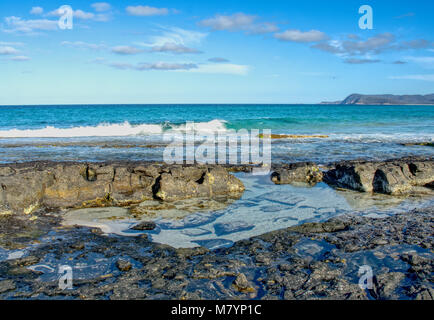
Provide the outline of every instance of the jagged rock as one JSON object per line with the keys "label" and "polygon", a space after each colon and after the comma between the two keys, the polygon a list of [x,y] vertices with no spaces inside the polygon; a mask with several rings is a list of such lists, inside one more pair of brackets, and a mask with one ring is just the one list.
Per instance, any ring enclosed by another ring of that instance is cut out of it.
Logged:
{"label": "jagged rock", "polygon": [[329,219],[331,220],[321,223],[307,223],[288,228],[290,229],[289,230],[302,233],[315,233],[332,232],[336,232],[346,230],[348,226],[348,224],[343,221],[341,221],[338,219]]}
{"label": "jagged rock", "polygon": [[307,183],[312,185],[322,181],[323,175],[318,166],[312,163],[295,163],[280,168],[273,172],[271,176],[271,180],[276,184],[280,184],[303,183]]}
{"label": "jagged rock", "polygon": [[223,167],[193,167],[183,170],[179,167],[174,167],[168,172],[162,174],[157,180],[153,190],[156,197],[162,200],[173,201],[183,199],[199,197],[212,197],[216,195],[232,195],[238,198],[244,190],[244,186],[240,180],[229,174]]}
{"label": "jagged rock", "polygon": [[13,290],[16,288],[15,282],[12,280],[2,280],[4,281],[0,281],[0,293],[3,293],[8,291]]}
{"label": "jagged rock", "polygon": [[242,182],[232,175],[223,167],[194,165],[188,166],[123,163],[111,164],[91,164],[36,162],[0,166],[0,208],[10,211],[29,214],[42,207],[54,208],[125,206],[156,198],[168,201],[199,197],[211,197],[215,195],[240,196],[244,189]]}
{"label": "jagged rock", "polygon": [[385,274],[381,274],[376,277],[376,281],[374,281],[374,288],[372,291],[373,296],[379,299],[396,299],[396,295],[395,291],[399,286],[400,282],[405,278],[405,274],[398,272],[390,272]]}
{"label": "jagged rock", "polygon": [[154,222],[150,221],[145,221],[137,224],[130,228],[131,229],[133,230],[144,231],[154,230],[156,228],[156,224]]}
{"label": "jagged rock", "polygon": [[124,272],[131,270],[132,266],[131,262],[122,259],[118,259],[116,263],[117,268],[121,271],[125,271]]}
{"label": "jagged rock", "polygon": [[335,169],[328,171],[324,176],[324,181],[329,184],[337,187],[364,192],[373,192],[396,195],[414,193],[424,193],[429,192],[428,188],[432,185],[434,178],[434,164],[433,160],[402,159],[402,160],[379,162],[346,162],[336,165]]}
{"label": "jagged rock", "polygon": [[239,273],[233,283],[234,287],[239,291],[244,293],[248,293],[255,292],[255,290],[251,285],[247,279],[247,278],[244,273]]}

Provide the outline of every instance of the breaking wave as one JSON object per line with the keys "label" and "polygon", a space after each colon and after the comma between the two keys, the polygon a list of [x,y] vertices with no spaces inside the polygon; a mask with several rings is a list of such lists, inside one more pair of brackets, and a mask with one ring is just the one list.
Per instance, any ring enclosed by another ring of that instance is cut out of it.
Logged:
{"label": "breaking wave", "polygon": [[20,129],[0,130],[0,138],[62,138],[85,137],[108,137],[137,136],[144,135],[161,134],[167,131],[175,131],[177,132],[192,131],[203,133],[222,132],[227,131],[224,120],[216,120],[218,119],[207,122],[189,123],[176,125],[168,123],[162,124],[145,124],[133,125],[128,122],[117,124],[112,124],[102,123],[96,126],[83,126],[68,128],[58,128],[51,126],[39,129]]}

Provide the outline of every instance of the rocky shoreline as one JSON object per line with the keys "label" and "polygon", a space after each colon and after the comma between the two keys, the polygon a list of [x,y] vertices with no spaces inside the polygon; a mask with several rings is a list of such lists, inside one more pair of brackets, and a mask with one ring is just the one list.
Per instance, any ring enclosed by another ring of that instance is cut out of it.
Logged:
{"label": "rocky shoreline", "polygon": [[[173,201],[192,198],[222,196],[238,199],[246,189],[241,181],[229,173],[236,171],[250,172],[255,166],[251,165],[169,165],[158,163],[132,162],[99,163],[51,162],[30,162],[18,164],[0,164],[0,215],[15,214],[29,214],[41,208],[50,209],[115,206],[129,206],[140,203],[146,200]],[[320,167],[313,163],[301,163],[276,165],[272,167],[271,180],[277,184],[305,183],[313,185],[319,182],[324,182],[334,187],[364,192],[372,192],[393,195],[432,194],[434,182],[434,159],[413,157],[379,162],[371,161],[348,161],[330,164]]]}
{"label": "rocky shoreline", "polygon": [[[134,238],[101,235],[98,230],[85,228],[62,229],[57,232],[54,241],[37,246],[24,257],[0,261],[0,299],[192,299],[430,299],[434,299],[433,278],[433,249],[434,207],[381,219],[347,216],[334,218],[324,223],[311,223],[273,232],[235,243],[232,247],[210,251],[201,247],[190,249],[178,249],[150,242],[146,235]],[[74,279],[73,290],[62,290],[58,287],[57,270],[49,271],[43,268],[47,260],[82,265],[97,260],[99,268],[91,277]],[[373,276],[373,288],[363,290],[358,286],[359,268],[363,265],[372,266]],[[1,229],[20,224],[16,216],[2,217]],[[47,227],[55,222],[40,217],[39,224]],[[51,272],[51,280],[40,281]]]}
{"label": "rocky shoreline", "polygon": [[[157,201],[163,204],[194,198],[211,198],[220,197],[234,199],[240,198],[246,187],[231,172],[241,171],[250,172],[254,166],[167,165],[156,163],[74,163],[33,162],[0,166],[1,197],[0,202],[0,254],[10,254],[0,261],[0,299],[262,299],[434,299],[433,259],[434,207],[428,207],[384,218],[372,218],[353,215],[340,216],[321,223],[307,223],[236,242],[232,247],[211,250],[201,247],[190,249],[178,249],[150,241],[145,233],[136,237],[103,235],[100,229],[81,227],[63,227],[59,209],[121,206],[133,209],[145,200]],[[434,175],[434,159],[407,158],[381,162],[349,161],[321,166],[310,163],[303,163],[272,166],[271,180],[277,184],[299,184],[312,185],[323,181],[331,186],[368,193],[373,192],[396,195],[432,194]],[[62,290],[58,287],[58,270],[48,270],[46,265],[60,265],[73,264],[75,272],[73,290]],[[358,286],[361,266],[371,266],[373,274],[373,288],[364,290]],[[148,222],[143,228],[151,228]]]}
{"label": "rocky shoreline", "polygon": [[127,206],[149,200],[171,201],[201,197],[210,197],[222,195],[234,198],[239,197],[244,190],[243,184],[223,167],[219,166],[192,165],[188,166],[123,162],[119,163],[89,164],[79,163],[32,162],[26,163],[0,166],[0,215],[11,214],[29,214],[41,208],[52,209],[90,207],[119,206]]}

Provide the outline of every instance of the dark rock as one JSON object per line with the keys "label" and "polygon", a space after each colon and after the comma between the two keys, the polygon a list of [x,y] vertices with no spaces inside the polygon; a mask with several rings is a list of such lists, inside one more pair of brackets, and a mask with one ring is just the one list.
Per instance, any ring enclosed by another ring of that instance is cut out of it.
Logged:
{"label": "dark rock", "polygon": [[391,272],[382,274],[375,277],[374,282],[374,295],[378,299],[397,299],[396,290],[399,286],[400,282],[405,278],[405,274],[398,272]]}
{"label": "dark rock", "polygon": [[154,195],[159,199],[169,201],[198,197],[212,197],[216,195],[226,195],[236,197],[240,197],[244,190],[244,186],[240,180],[228,173],[226,169],[217,166],[212,168],[204,167],[192,167],[184,168],[175,166],[166,173],[161,174],[154,187]]}
{"label": "dark rock", "polygon": [[434,290],[431,288],[424,288],[418,292],[415,297],[415,300],[427,300],[431,301],[434,300]]}
{"label": "dark rock", "polygon": [[0,165],[0,175],[2,179],[2,187],[0,191],[0,207],[4,211],[12,210],[13,212],[29,214],[41,208],[99,207],[110,206],[125,206],[156,198],[169,201],[200,197],[211,197],[217,195],[222,195],[236,198],[241,196],[244,187],[241,181],[228,173],[228,170],[220,166],[211,166],[193,165],[189,166],[173,165],[137,165],[130,163],[106,164],[89,164],[37,162],[18,164]]}
{"label": "dark rock", "polygon": [[241,274],[238,274],[233,284],[236,289],[241,292],[246,293],[251,293],[256,291],[251,285],[247,279],[247,278],[243,273],[239,273]]}
{"label": "dark rock", "polygon": [[14,290],[16,287],[15,282],[12,280],[2,280],[4,281],[0,281],[0,294],[9,291]]}
{"label": "dark rock", "polygon": [[239,222],[223,223],[218,223],[214,225],[215,231],[217,236],[225,235],[229,234],[243,231],[250,230],[254,228],[254,225],[251,225],[246,223],[242,221],[237,221]]}
{"label": "dark rock", "polygon": [[10,267],[21,267],[30,266],[36,264],[40,261],[40,260],[41,259],[35,256],[29,256],[21,258],[20,258],[7,261]]}
{"label": "dark rock", "polygon": [[119,259],[116,263],[117,268],[121,271],[125,271],[124,272],[131,270],[132,266],[131,262],[121,259]]}
{"label": "dark rock", "polygon": [[137,224],[130,228],[130,229],[138,231],[147,231],[154,230],[157,226],[155,222],[149,221],[144,221]]}
{"label": "dark rock", "polygon": [[324,181],[329,184],[340,188],[344,188],[364,192],[373,192],[396,195],[409,194],[413,192],[429,192],[419,187],[429,186],[434,180],[434,161],[421,159],[410,159],[399,160],[380,162],[364,162],[350,161],[339,164],[333,169],[327,172],[324,176]]}
{"label": "dark rock", "polygon": [[298,163],[294,164],[291,164],[280,168],[273,172],[271,176],[271,180],[276,184],[306,183],[313,185],[317,183],[322,181],[323,177],[323,173],[320,171],[319,167],[312,163]]}
{"label": "dark rock", "polygon": [[303,233],[316,233],[331,232],[335,232],[342,231],[347,229],[347,224],[337,219],[332,219],[328,221],[323,223],[307,223],[289,228],[289,230],[298,232]]}

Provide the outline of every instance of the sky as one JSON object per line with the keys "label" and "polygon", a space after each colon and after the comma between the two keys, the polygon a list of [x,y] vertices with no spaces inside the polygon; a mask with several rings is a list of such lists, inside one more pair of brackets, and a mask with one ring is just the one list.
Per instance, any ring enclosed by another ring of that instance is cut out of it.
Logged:
{"label": "sky", "polygon": [[[0,1],[0,105],[81,104],[262,103],[315,103],[340,100],[353,93],[370,94],[434,94],[434,1],[341,1],[225,0],[141,1],[129,0],[102,2],[75,0]],[[360,29],[359,20],[366,12],[358,13],[361,5],[369,5],[372,9],[373,29]],[[65,28],[68,21],[59,7],[69,5],[73,11],[71,29]]]}

